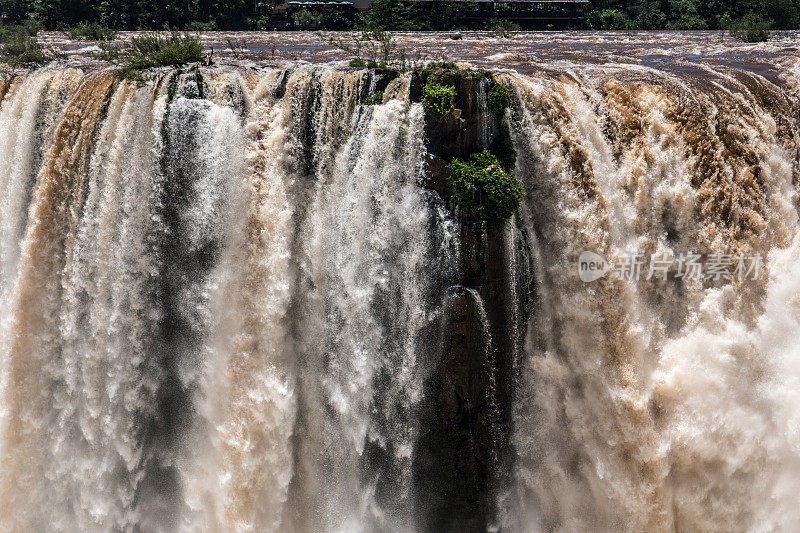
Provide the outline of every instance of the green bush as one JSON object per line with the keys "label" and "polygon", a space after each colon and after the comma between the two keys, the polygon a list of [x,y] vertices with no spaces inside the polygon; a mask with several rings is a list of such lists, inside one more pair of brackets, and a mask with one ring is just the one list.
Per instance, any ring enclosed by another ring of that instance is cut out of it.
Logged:
{"label": "green bush", "polygon": [[371,96],[363,98],[361,102],[363,106],[364,105],[378,105],[382,104],[383,100],[383,91],[379,91]]}
{"label": "green bush", "polygon": [[110,61],[119,64],[118,75],[125,79],[141,79],[141,72],[150,68],[169,66],[178,66],[202,61],[202,47],[197,37],[175,31],[165,33],[153,32],[132,38],[126,45],[121,48],[110,46],[103,47],[103,52],[97,55],[98,59]]}
{"label": "green bush", "polygon": [[22,22],[22,26],[29,35],[33,37],[37,36],[39,31],[43,30],[43,26],[40,21],[30,16],[26,20]]}
{"label": "green bush", "polygon": [[456,93],[455,87],[441,84],[431,75],[427,81],[423,89],[422,102],[426,112],[438,118],[443,117],[453,110]]}
{"label": "green bush", "polygon": [[666,25],[667,29],[682,30],[706,30],[708,26],[705,19],[700,14],[701,4],[696,0],[671,0],[671,21]]}
{"label": "green bush", "polygon": [[800,24],[800,7],[796,1],[792,0],[764,0],[764,17],[775,22],[771,29],[797,29]]}
{"label": "green bush", "polygon": [[109,27],[93,22],[91,23],[85,22],[69,29],[67,33],[71,39],[86,39],[94,41],[109,41],[115,39],[117,34],[117,31]]}
{"label": "green bush", "polygon": [[359,68],[363,68],[367,65],[366,64],[363,59],[359,58],[356,58],[349,61],[348,64],[350,67]]}
{"label": "green bush", "polygon": [[717,29],[726,30],[730,30],[732,26],[733,22],[729,13],[725,13],[718,16],[717,19]]}
{"label": "green bush", "polygon": [[516,32],[520,30],[520,25],[506,19],[492,19],[489,24],[489,30],[494,37],[510,38]]}
{"label": "green bush", "polygon": [[449,180],[457,195],[462,214],[467,217],[487,221],[491,223],[503,223],[510,219],[517,211],[523,195],[523,184],[502,167],[496,157],[487,150],[471,155],[468,161],[452,160],[448,167],[450,171]]}
{"label": "green bush", "polygon": [[0,62],[5,63],[13,67],[25,66],[28,67],[41,65],[48,62],[53,59],[53,55],[43,48],[38,42],[36,38],[23,26],[14,26],[0,31]]}
{"label": "green bush", "polygon": [[756,13],[751,12],[746,15],[733,24],[731,28],[732,35],[748,43],[764,42],[768,40],[773,22]]}
{"label": "green bush", "polygon": [[[617,29],[633,29],[634,25],[637,29],[647,30],[663,28],[667,18],[660,8],[661,0],[638,0],[633,7],[633,11],[636,17],[635,21],[619,21],[624,27]],[[670,5],[673,11],[690,8],[695,0],[670,0]]]}
{"label": "green bush", "polygon": [[356,25],[357,29],[368,30],[381,29],[407,31],[426,30],[434,29],[431,24],[436,17],[437,8],[431,5],[399,0],[373,0],[370,4],[368,9],[359,16]]}
{"label": "green bush", "polygon": [[700,16],[692,16],[690,17],[682,18],[667,24],[667,29],[674,30],[703,30],[707,29],[707,24]]}
{"label": "green bush", "polygon": [[510,95],[505,87],[497,83],[495,83],[487,95],[487,107],[490,112],[495,115],[502,115],[506,108],[510,107],[512,105],[512,101]]}
{"label": "green bush", "polygon": [[353,24],[353,14],[350,12],[342,9],[340,5],[325,5],[321,6],[321,27],[326,30],[347,30],[352,28]]}
{"label": "green bush", "polygon": [[[0,44],[5,43],[12,39],[19,38],[16,36],[21,36],[36,37],[41,28],[38,22],[34,19],[29,19],[21,24],[4,26],[0,23]],[[0,7],[2,4],[2,0],[0,0]]]}

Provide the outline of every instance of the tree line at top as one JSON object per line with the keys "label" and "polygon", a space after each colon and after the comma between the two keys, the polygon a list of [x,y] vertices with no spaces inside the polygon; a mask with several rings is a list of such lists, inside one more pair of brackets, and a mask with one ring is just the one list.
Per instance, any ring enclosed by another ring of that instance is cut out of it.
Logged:
{"label": "tree line at top", "polygon": [[608,0],[591,0],[584,17],[584,23],[587,28],[598,29],[666,29],[685,30],[730,29],[733,24],[743,19],[761,20],[773,29],[783,30],[797,29],[800,24],[800,0]]}
{"label": "tree line at top", "polygon": [[[271,7],[281,0],[0,0],[0,25],[11,25],[34,21],[47,30],[66,29],[82,23],[91,22],[118,29],[153,29],[174,28],[190,30],[253,30],[270,26]],[[690,30],[713,29],[729,29],[743,23],[767,29],[797,29],[800,24],[800,0],[591,0],[585,6],[582,16],[574,21],[574,28],[623,30],[674,29]],[[489,29],[490,21],[481,21],[472,16],[476,6],[457,2],[418,3],[401,0],[374,0],[367,12],[359,13],[336,6],[325,7],[303,14],[314,17],[314,25],[322,29],[379,28],[391,30],[436,30]]]}

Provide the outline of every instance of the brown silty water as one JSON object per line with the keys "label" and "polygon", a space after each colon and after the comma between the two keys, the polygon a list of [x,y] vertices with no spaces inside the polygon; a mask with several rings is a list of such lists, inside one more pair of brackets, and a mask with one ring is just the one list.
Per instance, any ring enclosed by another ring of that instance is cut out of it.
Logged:
{"label": "brown silty water", "polygon": [[[98,46],[46,32],[39,38],[64,54],[56,63],[35,71],[3,71],[0,80],[0,530],[418,531],[486,529],[516,531],[793,531],[800,528],[800,413],[797,409],[800,378],[800,213],[799,34],[786,32],[763,44],[743,44],[717,32],[523,32],[501,39],[482,32],[394,34],[409,68],[384,88],[382,103],[367,105],[381,74],[347,66],[351,58],[329,42],[342,34],[289,32],[211,32],[200,35],[215,64],[190,72],[156,68],[140,83],[115,79],[110,65],[91,59]],[[520,209],[508,225],[492,230],[460,217],[458,207],[429,186],[432,161],[424,108],[414,97],[412,68],[431,61],[452,61],[463,67],[489,69],[513,101],[500,117],[486,114],[486,80],[470,87],[469,98],[482,113],[475,142],[486,144],[505,128],[517,153],[513,171],[526,188]],[[579,279],[576,260],[586,250],[616,262],[630,254],[719,254],[763,257],[763,268],[754,279]],[[491,260],[473,287],[464,281],[470,255],[481,243],[501,249]],[[480,377],[459,367],[439,374],[446,349],[479,354]],[[439,414],[465,422],[443,435],[435,456],[427,439]],[[463,456],[489,447],[480,490]],[[423,462],[429,456],[454,458],[453,476],[429,477],[450,467]],[[505,409],[508,417],[486,431],[480,413]],[[458,395],[487,381],[478,406]],[[455,406],[455,411],[422,416],[430,406]],[[453,348],[458,331],[476,346]],[[497,372],[501,361],[513,361],[513,372]],[[493,300],[490,284],[506,296]]]}

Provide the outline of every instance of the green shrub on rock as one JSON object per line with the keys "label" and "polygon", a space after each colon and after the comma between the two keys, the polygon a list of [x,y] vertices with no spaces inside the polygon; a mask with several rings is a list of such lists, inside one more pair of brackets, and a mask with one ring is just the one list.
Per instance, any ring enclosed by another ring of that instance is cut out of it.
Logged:
{"label": "green shrub on rock", "polygon": [[505,170],[495,156],[487,150],[470,156],[467,162],[454,159],[448,166],[450,173],[449,179],[458,198],[461,211],[464,216],[494,223],[504,223],[516,213],[523,195],[523,184],[509,172]]}
{"label": "green shrub on rock", "polygon": [[445,116],[453,109],[456,95],[456,91],[455,87],[443,84],[439,82],[431,75],[428,79],[423,89],[422,100],[423,107],[425,108],[426,112],[438,118]]}
{"label": "green shrub on rock", "polygon": [[98,59],[110,61],[119,64],[118,75],[124,79],[141,79],[143,71],[151,68],[169,66],[179,66],[202,61],[202,45],[197,37],[175,31],[163,33],[155,32],[134,37],[123,47],[108,46],[102,47],[103,51],[97,55]]}
{"label": "green shrub on rock", "polygon": [[29,31],[23,26],[15,26],[9,28],[0,30],[0,62],[5,63],[13,67],[31,67],[41,65],[48,62],[53,59],[53,54],[40,45],[35,36],[31,35]]}
{"label": "green shrub on rock", "polygon": [[72,40],[85,39],[95,41],[110,41],[116,38],[117,34],[117,31],[111,28],[95,22],[84,22],[67,30],[68,35]]}
{"label": "green shrub on rock", "polygon": [[502,115],[506,108],[510,107],[512,105],[512,101],[507,89],[503,86],[497,83],[495,83],[487,95],[487,107],[490,112],[495,115]]}
{"label": "green shrub on rock", "polygon": [[426,64],[425,65],[422,70],[425,71],[430,72],[434,70],[447,71],[459,71],[460,69],[458,65],[452,61],[448,61],[441,60],[437,61],[431,61]]}

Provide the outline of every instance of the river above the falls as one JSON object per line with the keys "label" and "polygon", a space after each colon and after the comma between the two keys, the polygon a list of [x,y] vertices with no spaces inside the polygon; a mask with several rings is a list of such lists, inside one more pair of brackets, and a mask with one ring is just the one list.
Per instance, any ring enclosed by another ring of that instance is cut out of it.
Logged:
{"label": "river above the falls", "polygon": [[[690,72],[700,77],[707,69],[724,68],[752,71],[769,78],[786,69],[793,69],[800,49],[800,31],[775,32],[770,42],[749,44],[739,41],[722,31],[676,31],[624,32],[620,31],[518,32],[507,38],[497,37],[486,31],[461,32],[394,32],[393,39],[397,52],[403,51],[409,63],[419,63],[432,60],[466,62],[481,68],[508,69],[527,74],[574,68],[622,64],[639,68]],[[200,33],[204,49],[213,52],[214,58],[256,66],[284,67],[291,63],[344,64],[353,57],[330,43],[331,38],[349,43],[356,32],[266,31],[230,32],[214,31]],[[41,41],[57,48],[69,62],[84,63],[100,50],[96,42],[71,40],[62,32],[44,32],[40,34]],[[137,32],[121,32],[118,39],[128,39]]]}

